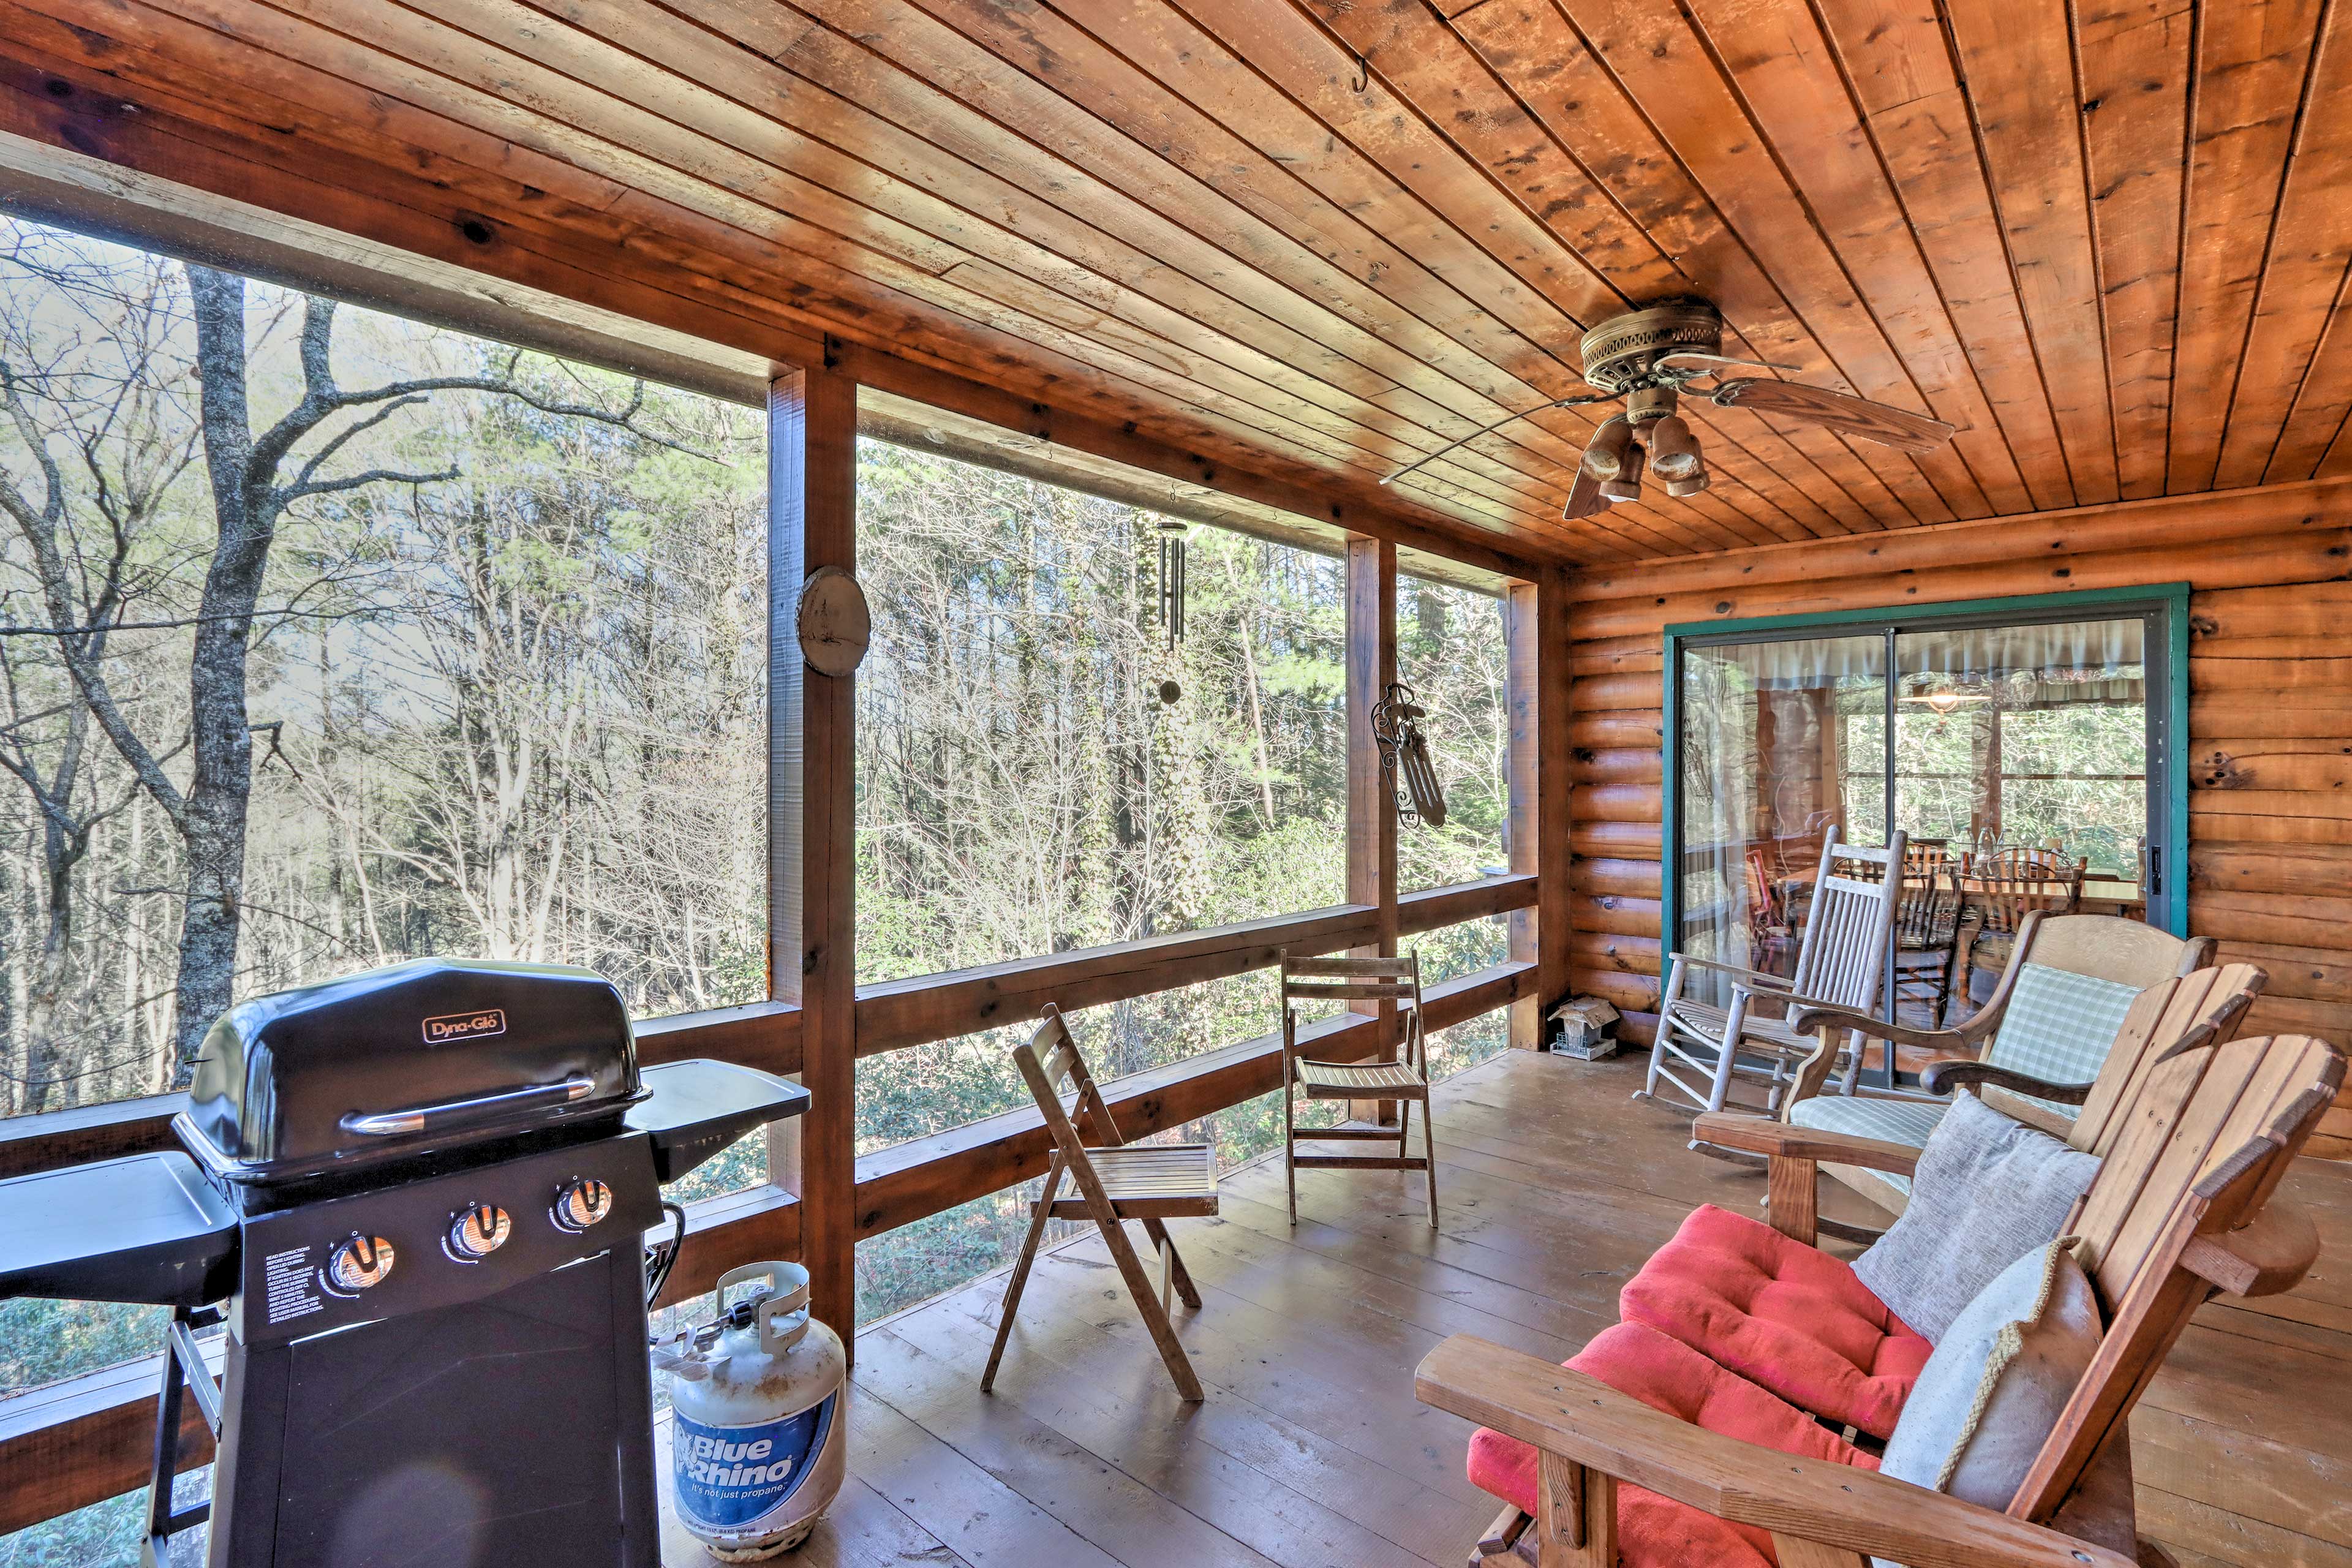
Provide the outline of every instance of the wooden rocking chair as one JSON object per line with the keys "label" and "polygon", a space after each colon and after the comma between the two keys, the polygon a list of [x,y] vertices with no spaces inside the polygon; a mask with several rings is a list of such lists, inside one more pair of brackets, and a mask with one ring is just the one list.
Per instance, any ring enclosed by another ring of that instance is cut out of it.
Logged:
{"label": "wooden rocking chair", "polygon": [[[994,1341],[980,1385],[990,1392],[1048,1219],[1092,1218],[1182,1399],[1202,1401],[1203,1391],[1173,1330],[1168,1307],[1171,1289],[1196,1310],[1202,1300],[1162,1222],[1169,1217],[1214,1215],[1219,1212],[1215,1151],[1210,1144],[1126,1144],[1058,1008],[1048,1005],[1032,1040],[1014,1048],[1014,1057],[1055,1144],[1028,1231],[1007,1287]],[[1158,1253],[1161,1276],[1156,1289],[1147,1278],[1123,1227],[1127,1219],[1139,1220]],[[1100,1141],[1087,1146],[1061,1100],[1066,1082],[1074,1092],[1072,1110],[1089,1121]],[[1065,1196],[1060,1183],[1067,1173],[1076,1191]]]}
{"label": "wooden rocking chair", "polygon": [[[1886,849],[1841,844],[1835,826],[1827,829],[1793,979],[1675,952],[1662,1002],[1645,1086],[1633,1098],[1653,1099],[1668,1084],[1689,1110],[1723,1110],[1735,1076],[1767,1080],[1767,1110],[1778,1113],[1794,1068],[1812,1051],[1813,1040],[1792,1026],[1786,1014],[1801,1005],[1869,1012],[1877,1003],[1902,878],[1888,871],[1903,864],[1907,836],[1897,830]],[[1723,975],[1731,988],[1727,1004],[1718,1006],[1685,994],[1694,972]],[[1857,1037],[1844,1068],[1850,1077],[1859,1069],[1860,1042]],[[1705,1077],[1686,1080],[1675,1064]]]}
{"label": "wooden rocking chair", "polygon": [[[2127,1417],[2195,1310],[2217,1292],[2262,1297],[2292,1289],[2315,1260],[2318,1237],[2307,1215],[2271,1198],[2288,1164],[2334,1100],[2347,1071],[2341,1051],[2302,1036],[2221,1041],[2215,1022],[2259,985],[2259,972],[2239,964],[2162,983],[2134,1004],[2129,1048],[2117,1048],[2089,1094],[2072,1140],[2104,1163],[2065,1226],[2095,1290],[2105,1328],[2094,1360],[2004,1513],[1862,1468],[1720,1436],[1621,1393],[1598,1378],[1465,1335],[1444,1341],[1419,1366],[1418,1396],[1535,1448],[1538,1463],[1533,1531],[1512,1507],[1471,1560],[1514,1548],[1545,1568],[1619,1568],[1617,1487],[1629,1483],[1717,1519],[1767,1531],[1781,1568],[1861,1568],[1871,1553],[1918,1568],[2126,1568],[2170,1559],[2135,1538]],[[1772,1226],[1794,1244],[1812,1245],[1817,1166],[1828,1162],[1911,1173],[1918,1149],[1748,1117],[1703,1116],[1702,1135],[1769,1158]],[[1979,1082],[2000,1082],[2003,1069],[1971,1062],[1950,1070]]]}

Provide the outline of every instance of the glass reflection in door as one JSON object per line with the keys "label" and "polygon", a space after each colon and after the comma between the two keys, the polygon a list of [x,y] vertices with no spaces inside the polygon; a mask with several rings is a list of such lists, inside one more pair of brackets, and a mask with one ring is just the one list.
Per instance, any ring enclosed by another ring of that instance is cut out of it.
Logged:
{"label": "glass reflection in door", "polygon": [[[1843,841],[1874,846],[1885,843],[1888,685],[1887,636],[1876,630],[1860,635],[1685,646],[1679,659],[1676,735],[1679,923],[1669,945],[1692,956],[1790,977],[1826,829],[1835,826]],[[1686,994],[1718,1005],[1727,1000],[1725,977],[1701,972],[1685,978]]]}

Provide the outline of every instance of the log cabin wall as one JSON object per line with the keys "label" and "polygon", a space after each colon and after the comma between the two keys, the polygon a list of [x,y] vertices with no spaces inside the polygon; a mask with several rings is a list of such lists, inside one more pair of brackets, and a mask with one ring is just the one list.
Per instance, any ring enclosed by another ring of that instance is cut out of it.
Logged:
{"label": "log cabin wall", "polygon": [[[2192,584],[2189,682],[2190,932],[2218,938],[2223,959],[2259,963],[2271,976],[2247,1032],[2310,1032],[2338,1042],[2352,1040],[2352,486],[2297,486],[1736,552],[1576,576],[1570,587],[1572,688],[1571,983],[1575,993],[1602,995],[1628,1013],[1629,1033],[1648,1040],[1660,990],[1663,629],[1666,625],[2184,582]],[[2331,1110],[2314,1152],[2352,1159],[2352,1104]]]}

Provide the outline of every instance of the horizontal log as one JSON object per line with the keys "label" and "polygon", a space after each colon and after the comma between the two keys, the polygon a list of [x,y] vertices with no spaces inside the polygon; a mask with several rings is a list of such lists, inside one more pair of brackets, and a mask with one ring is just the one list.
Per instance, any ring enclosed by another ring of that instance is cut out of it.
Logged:
{"label": "horizontal log", "polygon": [[1570,870],[1571,892],[1589,895],[1624,894],[1654,900],[1659,897],[1663,878],[1662,868],[1656,859],[1631,859],[1602,857],[1574,859]]}
{"label": "horizontal log", "polygon": [[[2341,1103],[2323,1115],[2319,1130],[2306,1142],[2304,1152],[2306,1157],[2340,1162],[2352,1161],[2352,1110]],[[2340,1116],[2341,1121],[2330,1121]]]}
{"label": "horizontal log", "polygon": [[1570,682],[1570,700],[1571,713],[1659,710],[1663,700],[1662,677],[1656,674],[1614,674],[1577,679]]}
{"label": "horizontal log", "polygon": [[[2336,812],[2305,816],[2233,814],[2227,804],[2200,808],[2195,803],[2209,799],[2222,803],[2233,803],[2238,796],[2227,792],[2210,795],[2192,795],[2191,828],[2193,844],[2199,838],[2232,840],[2291,847],[2299,845],[2352,845],[2352,819]],[[2299,795],[2289,798],[2325,802],[2333,798],[2326,795]]]}
{"label": "horizontal log", "polygon": [[[2269,976],[2263,995],[2352,1004],[2352,949],[2332,950],[2281,944],[2230,941],[2219,943],[2218,957],[2221,963],[2246,963],[2260,966]],[[2352,945],[2352,929],[2334,933],[2341,941]]]}
{"label": "horizontal log", "polygon": [[2340,646],[2344,627],[2352,617],[2352,582],[2319,583],[2196,593],[2189,606],[2192,651],[2231,652],[2249,645],[2307,647],[2331,642]]}
{"label": "horizontal log", "polygon": [[1572,645],[1569,668],[1572,677],[1624,674],[1654,673],[1663,670],[1663,641],[1656,637],[1636,636],[1577,642]]}
{"label": "horizontal log", "polygon": [[2267,893],[2205,890],[2191,887],[2189,901],[2189,926],[2192,935],[2210,935],[2219,940],[2292,945],[2307,943],[2315,931],[2352,930],[2352,896],[2284,898]]}
{"label": "horizontal log", "polygon": [[2307,655],[2296,657],[2191,657],[2189,663],[2191,694],[2230,692],[2323,694],[2336,700],[2326,706],[2352,707],[2352,658],[2321,657],[2321,648],[2345,647],[2341,635],[2324,643],[2315,641]]}
{"label": "horizontal log", "polygon": [[1577,792],[1574,813],[1579,819],[1591,822],[1614,822],[1655,825],[1660,822],[1663,806],[1662,790],[1658,784],[1612,784],[1589,786]]}
{"label": "horizontal log", "polygon": [[1398,900],[1398,929],[1402,935],[1410,935],[1533,907],[1538,898],[1538,878],[1531,873],[1514,873],[1402,895]]}
{"label": "horizontal log", "polygon": [[2207,494],[2103,504],[2038,513],[1723,552],[1708,555],[1580,571],[1571,583],[1579,637],[1623,635],[1601,629],[1594,616],[1599,602],[1657,597],[1709,590],[1881,574],[1901,568],[1927,571],[2027,559],[2052,560],[2070,555],[2205,542],[2215,539],[2324,529],[2336,524],[2352,503],[2345,480],[2326,480]]}
{"label": "horizontal log", "polygon": [[2273,996],[2266,994],[2254,1002],[2239,1031],[2242,1036],[2295,1033],[2313,1035],[2340,1045],[2352,1039],[2352,1004],[2299,998]]}
{"label": "horizontal log", "polygon": [[1590,822],[1579,820],[1572,825],[1570,842],[1572,852],[1579,855],[1629,858],[1656,858],[1661,845],[1661,830],[1656,823]]}
{"label": "horizontal log", "polygon": [[1642,710],[1618,710],[1586,713],[1572,710],[1570,723],[1570,745],[1579,751],[1597,751],[1613,749],[1658,750],[1664,735],[1662,710],[1654,708]]}
{"label": "horizontal log", "polygon": [[1571,899],[1570,916],[1572,930],[1656,937],[1662,932],[1660,900],[1612,894]]}
{"label": "horizontal log", "polygon": [[[1039,1112],[1029,1107],[864,1156],[857,1163],[856,1236],[863,1240],[999,1191],[1044,1172],[1050,1143]],[[1269,1035],[1102,1085],[1103,1095],[1124,1136],[1131,1140],[1172,1128],[1279,1088],[1282,1047],[1279,1035]],[[1515,1000],[1532,987],[1532,964],[1503,964],[1425,989],[1424,1003],[1432,1027],[1444,1027]],[[1378,1023],[1364,1015],[1344,1014],[1307,1026],[1301,1035],[1320,1058],[1360,1060],[1379,1049]]]}
{"label": "horizontal log", "polygon": [[2326,737],[2266,738],[2236,734],[2225,737],[2197,735],[2190,747],[2189,781],[2191,791],[2243,789],[2294,792],[2352,791],[2352,742],[2340,734]]}
{"label": "horizontal log", "polygon": [[2192,814],[2223,817],[2275,817],[2296,821],[2343,820],[2352,817],[2352,791],[2278,791],[2241,788],[2221,790],[2192,791],[2189,803]]}
{"label": "horizontal log", "polygon": [[1639,749],[1581,750],[1572,754],[1570,776],[1576,784],[1655,784],[1663,779],[1663,752],[1655,746]]}
{"label": "horizontal log", "polygon": [[2204,698],[2192,694],[2189,713],[2192,746],[2197,737],[2225,731],[2267,738],[2317,741],[2337,740],[2352,731],[2352,709],[2324,702],[2302,702],[2269,697],[2250,698],[2248,694],[2237,693]]}
{"label": "horizontal log", "polygon": [[[176,1147],[170,1120],[187,1104],[184,1094],[171,1094],[0,1120],[0,1178]],[[786,1075],[800,1071],[798,1008],[786,1004],[761,1003],[635,1022],[633,1029],[643,1066],[707,1056]]]}
{"label": "horizontal log", "polygon": [[1274,966],[1285,951],[1302,955],[1334,952],[1377,942],[1377,912],[1369,905],[1340,906],[1094,948],[862,986],[856,1003],[856,1054],[862,1058],[976,1032],[998,1025],[1034,1019],[1049,1001],[1067,1012]]}
{"label": "horizontal log", "polygon": [[2339,896],[2352,887],[2352,847],[2320,845],[2273,845],[2231,842],[2203,843],[2192,841],[2189,853],[2190,889],[2329,897]]}
{"label": "horizontal log", "polygon": [[1610,969],[1579,969],[1572,965],[1570,974],[1571,990],[1577,994],[1598,996],[1616,1005],[1622,1012],[1654,1012],[1658,1005],[1662,988],[1656,977],[1642,977]]}
{"label": "horizontal log", "polygon": [[1654,975],[1659,972],[1663,958],[1663,942],[1656,937],[1591,931],[1572,931],[1569,944],[1573,968]]}
{"label": "horizontal log", "polygon": [[[2221,549],[2217,540],[2158,550],[2131,550],[2088,555],[2034,555],[1948,570],[1928,564],[1874,576],[1809,575],[1801,582],[1620,600],[1583,607],[1577,616],[1580,630],[1595,638],[1646,635],[1664,626],[1953,603],[1979,599],[2127,588],[2176,581],[2219,588],[2327,580],[2352,569],[2352,532],[2338,521],[2329,526],[2238,541]],[[1901,530],[1883,536],[1890,551],[1907,548],[1907,536],[1923,531]]]}
{"label": "horizontal log", "polygon": [[1622,1010],[1618,1037],[1630,1047],[1647,1050],[1654,1041],[1658,1024],[1658,1016],[1654,1012]]}

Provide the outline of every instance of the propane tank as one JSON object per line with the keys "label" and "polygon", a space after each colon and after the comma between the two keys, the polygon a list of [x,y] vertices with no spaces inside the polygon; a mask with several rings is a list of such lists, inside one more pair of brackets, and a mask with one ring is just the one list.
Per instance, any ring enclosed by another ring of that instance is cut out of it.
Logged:
{"label": "propane tank", "polygon": [[[810,1316],[808,1271],[790,1262],[762,1262],[730,1269],[716,1282],[717,1320],[654,1344],[653,1363],[671,1376],[673,1494],[678,1521],[720,1561],[741,1563],[772,1558],[803,1542],[844,1481],[845,1434],[840,1403],[847,1360],[836,1333]],[[761,1278],[767,1285],[730,1305],[726,1293],[731,1285]]]}

